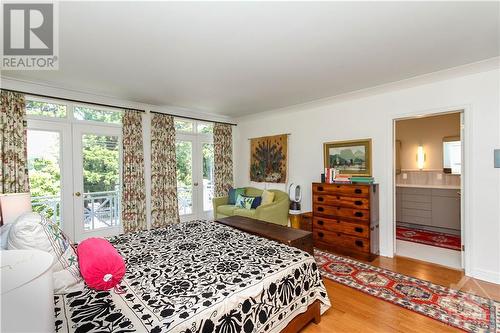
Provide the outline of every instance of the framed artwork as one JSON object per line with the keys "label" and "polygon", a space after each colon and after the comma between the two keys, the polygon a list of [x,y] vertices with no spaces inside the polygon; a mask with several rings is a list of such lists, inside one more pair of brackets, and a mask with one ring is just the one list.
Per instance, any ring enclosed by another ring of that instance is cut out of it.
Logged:
{"label": "framed artwork", "polygon": [[360,140],[342,141],[324,143],[324,164],[325,168],[335,168],[342,174],[361,176],[371,176],[371,139],[364,139]]}
{"label": "framed artwork", "polygon": [[287,179],[287,143],[288,137],[287,133],[282,135],[269,136],[250,139],[250,180],[256,182],[286,183]]}

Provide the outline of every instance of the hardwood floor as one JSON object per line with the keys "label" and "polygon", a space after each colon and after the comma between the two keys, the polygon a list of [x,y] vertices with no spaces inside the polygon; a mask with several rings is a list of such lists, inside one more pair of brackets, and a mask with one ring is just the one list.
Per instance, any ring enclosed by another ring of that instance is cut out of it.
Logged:
{"label": "hardwood floor", "polygon": [[[324,279],[325,284],[332,306],[323,316],[319,325],[312,323],[305,327],[302,333],[329,333],[340,332],[345,333],[394,332],[415,333],[458,332],[462,331],[425,316],[392,304],[330,280]],[[400,257],[391,258],[379,257],[369,264],[429,281],[438,284],[500,301],[500,286],[474,279],[465,277],[462,271],[450,269],[445,267],[412,259]]]}

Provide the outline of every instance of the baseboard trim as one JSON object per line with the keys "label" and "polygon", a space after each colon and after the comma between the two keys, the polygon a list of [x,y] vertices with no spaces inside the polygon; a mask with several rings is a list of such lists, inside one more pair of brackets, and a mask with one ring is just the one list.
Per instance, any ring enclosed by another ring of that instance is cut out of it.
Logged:
{"label": "baseboard trim", "polygon": [[500,272],[496,272],[487,270],[479,269],[474,269],[470,272],[470,276],[477,279],[488,282],[498,284],[500,284]]}

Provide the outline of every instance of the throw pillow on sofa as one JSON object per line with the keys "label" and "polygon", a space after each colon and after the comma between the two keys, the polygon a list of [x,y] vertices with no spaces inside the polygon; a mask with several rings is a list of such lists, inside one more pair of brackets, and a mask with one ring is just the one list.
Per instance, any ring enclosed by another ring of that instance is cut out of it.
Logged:
{"label": "throw pillow on sofa", "polygon": [[264,205],[271,204],[274,200],[275,193],[265,190],[264,190],[262,194],[262,205]]}
{"label": "throw pillow on sofa", "polygon": [[245,188],[231,188],[230,190],[229,188],[228,199],[228,204],[231,205],[235,205],[238,195],[245,195]]}
{"label": "throw pillow on sofa", "polygon": [[238,195],[235,206],[239,208],[250,209],[252,208],[252,204],[255,199],[255,197],[249,197],[241,195]]}
{"label": "throw pillow on sofa", "polygon": [[7,246],[9,250],[35,249],[45,251],[49,253],[53,256],[54,260],[52,268],[53,272],[54,294],[60,294],[81,289],[83,284],[78,265],[77,256],[68,238],[62,232],[57,225],[48,220],[37,213],[27,213],[20,216],[13,224],[9,232]]}

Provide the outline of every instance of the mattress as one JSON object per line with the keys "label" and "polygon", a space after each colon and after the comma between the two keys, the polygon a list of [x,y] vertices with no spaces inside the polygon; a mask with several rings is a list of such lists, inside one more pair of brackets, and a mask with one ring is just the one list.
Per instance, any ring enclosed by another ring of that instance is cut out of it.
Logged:
{"label": "mattress", "polygon": [[55,295],[55,332],[182,332],[187,333],[280,332],[294,317],[303,312],[316,300],[320,301],[322,314],[331,306],[316,263],[311,255],[301,250],[256,236],[210,221],[191,221],[181,223],[165,228],[126,234],[109,239],[126,261],[127,271],[120,285],[122,293],[114,291],[97,291],[87,288],[63,295]]}

